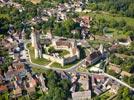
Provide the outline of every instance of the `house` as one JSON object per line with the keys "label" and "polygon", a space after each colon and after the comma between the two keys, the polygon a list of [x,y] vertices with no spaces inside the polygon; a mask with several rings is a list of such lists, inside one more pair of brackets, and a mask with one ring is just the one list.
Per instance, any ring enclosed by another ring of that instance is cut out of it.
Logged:
{"label": "house", "polygon": [[6,86],[2,85],[0,85],[0,94],[8,90]]}
{"label": "house", "polygon": [[95,51],[93,52],[89,55],[86,57],[85,61],[85,65],[88,66],[94,64],[102,58],[102,55],[100,51]]}
{"label": "house", "polygon": [[48,89],[45,84],[45,82],[44,78],[42,74],[39,75],[39,79],[41,87],[41,89],[44,91],[42,92],[46,92]]}
{"label": "house", "polygon": [[98,82],[104,82],[106,78],[104,75],[100,75],[96,74],[93,76],[97,83]]}
{"label": "house", "polygon": [[4,78],[1,74],[1,69],[0,72],[0,85],[4,79]]}
{"label": "house", "polygon": [[129,35],[128,39],[131,43],[132,42],[134,41],[134,35],[130,36]]}
{"label": "house", "polygon": [[[103,85],[107,90],[111,89],[112,87],[115,88],[112,86],[116,85],[114,86],[120,87],[120,83],[119,83],[116,81],[110,78],[108,78]],[[113,91],[113,90],[112,89],[112,91]]]}
{"label": "house", "polygon": [[95,88],[93,92],[97,95],[100,95],[102,92],[100,89],[96,88]]}
{"label": "house", "polygon": [[71,29],[71,33],[74,35],[80,33],[80,30],[76,29],[72,30]]}
{"label": "house", "polygon": [[71,88],[70,87],[70,92],[75,92],[76,88],[76,84],[74,82]]}
{"label": "house", "polygon": [[118,49],[119,45],[115,44],[112,45],[112,46],[108,48],[109,52],[114,52]]}
{"label": "house", "polygon": [[72,83],[75,83],[78,79],[77,74],[75,73],[73,73],[71,77],[72,77],[71,80]]}
{"label": "house", "polygon": [[67,16],[65,12],[58,12],[57,17],[57,21],[59,21],[67,19]]}
{"label": "house", "polygon": [[118,67],[120,66],[110,63],[109,68],[111,70],[115,72],[116,73],[120,73],[121,72],[121,68]]}
{"label": "house", "polygon": [[3,64],[4,60],[4,57],[0,57],[0,65]]}
{"label": "house", "polygon": [[95,36],[91,33],[90,32],[89,39],[91,40],[95,40]]}
{"label": "house", "polygon": [[89,26],[91,19],[92,21],[92,18],[88,16],[83,16],[82,15],[81,20],[80,26],[83,27],[90,28],[90,24]]}
{"label": "house", "polygon": [[75,11],[76,12],[81,12],[83,7],[83,3],[80,1],[78,1],[74,3]]}
{"label": "house", "polygon": [[91,79],[92,86],[93,88],[97,85],[94,77],[94,76],[92,74]]}
{"label": "house", "polygon": [[110,78],[107,78],[103,85],[102,84],[103,88],[110,89],[110,87],[107,87],[110,80]]}
{"label": "house", "polygon": [[82,28],[81,30],[81,34],[83,39],[87,38],[89,34],[89,29],[87,28]]}
{"label": "house", "polygon": [[49,18],[45,16],[43,16],[40,18],[44,21],[48,21]]}
{"label": "house", "polygon": [[89,90],[89,76],[87,75],[80,75],[80,77],[78,81],[81,85],[81,89],[82,88],[85,90]]}
{"label": "house", "polygon": [[114,84],[110,87],[112,88],[108,91],[111,93],[117,94],[118,92],[119,86],[116,84]]}
{"label": "house", "polygon": [[124,71],[122,71],[121,74],[121,76],[125,76],[130,77],[133,75],[131,73]]}
{"label": "house", "polygon": [[68,74],[67,73],[63,71],[63,72],[60,73],[61,78],[64,79],[69,79],[70,78]]}
{"label": "house", "polygon": [[28,73],[27,76],[28,79],[26,81],[25,87],[28,93],[28,94],[32,94],[36,92],[35,88],[37,85],[36,81],[34,80],[30,73]]}
{"label": "house", "polygon": [[7,80],[11,80],[16,76],[17,76],[22,79],[26,74],[26,72],[27,72],[23,63],[14,63],[13,66],[9,66],[8,69],[8,70],[5,74],[5,79]]}
{"label": "house", "polygon": [[60,12],[66,11],[67,8],[66,7],[64,4],[60,4],[59,6],[58,4],[58,10],[59,12],[62,11]]}
{"label": "house", "polygon": [[17,82],[18,81],[14,81],[13,83],[14,87],[13,92],[12,90],[13,98],[15,98],[21,96],[22,96],[22,90],[20,86]]}
{"label": "house", "polygon": [[10,0],[0,0],[0,2],[5,3],[9,1]]}
{"label": "house", "polygon": [[72,99],[75,100],[84,100],[91,99],[91,91],[89,90],[87,91],[75,92],[72,93]]}
{"label": "house", "polygon": [[128,39],[122,38],[120,39],[118,39],[118,43],[121,45],[127,46],[130,45],[130,41]]}

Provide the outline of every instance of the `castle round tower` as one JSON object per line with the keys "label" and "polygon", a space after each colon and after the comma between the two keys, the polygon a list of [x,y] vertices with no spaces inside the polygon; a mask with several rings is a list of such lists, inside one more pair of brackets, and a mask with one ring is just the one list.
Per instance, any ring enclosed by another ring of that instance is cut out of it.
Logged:
{"label": "castle round tower", "polygon": [[31,27],[32,31],[31,33],[31,37],[32,47],[35,47],[36,39],[36,35],[33,27]]}
{"label": "castle round tower", "polygon": [[100,44],[99,50],[101,53],[102,55],[104,52],[104,48],[102,44]]}

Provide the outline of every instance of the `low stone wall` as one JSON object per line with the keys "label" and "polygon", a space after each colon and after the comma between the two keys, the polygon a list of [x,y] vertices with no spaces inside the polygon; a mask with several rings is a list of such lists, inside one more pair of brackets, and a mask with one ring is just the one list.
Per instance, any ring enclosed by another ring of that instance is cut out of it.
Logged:
{"label": "low stone wall", "polygon": [[47,59],[51,61],[53,61],[59,63],[63,66],[64,66],[64,59],[62,58],[55,57],[50,55],[44,54],[43,53],[43,58]]}
{"label": "low stone wall", "polygon": [[76,56],[69,57],[64,59],[64,64],[65,64],[71,63],[77,60],[77,56],[75,55]]}
{"label": "low stone wall", "polygon": [[43,58],[48,59],[48,60],[53,61],[59,63],[63,66],[66,64],[74,62],[77,58],[77,56],[74,56],[66,58],[60,58],[49,55],[45,54],[43,54]]}

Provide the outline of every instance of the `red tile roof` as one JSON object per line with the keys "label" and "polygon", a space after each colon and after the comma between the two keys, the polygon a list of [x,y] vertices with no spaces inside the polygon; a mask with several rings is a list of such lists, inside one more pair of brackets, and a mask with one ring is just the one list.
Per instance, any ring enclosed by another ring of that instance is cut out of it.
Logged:
{"label": "red tile roof", "polygon": [[91,61],[100,56],[101,56],[101,52],[100,51],[96,51],[92,53],[86,58],[87,61]]}
{"label": "red tile roof", "polygon": [[72,47],[71,43],[68,41],[64,39],[59,39],[56,43],[57,46],[67,46],[68,48]]}
{"label": "red tile roof", "polygon": [[3,85],[1,85],[0,88],[0,92],[6,91],[7,89],[7,87]]}

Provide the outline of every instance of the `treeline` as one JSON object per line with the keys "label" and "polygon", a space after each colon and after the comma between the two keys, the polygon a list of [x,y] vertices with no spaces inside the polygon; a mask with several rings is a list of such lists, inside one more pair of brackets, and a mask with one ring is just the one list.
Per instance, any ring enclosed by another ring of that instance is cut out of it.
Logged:
{"label": "treeline", "polygon": [[38,94],[37,92],[36,94],[36,98],[32,98],[34,99],[45,100],[68,100],[68,98],[71,98],[70,88],[71,86],[71,81],[67,79],[61,79],[61,78],[60,74],[54,71],[49,70],[45,73],[46,85],[48,88],[48,89],[47,93],[39,95]]}
{"label": "treeline", "polygon": [[30,20],[34,17],[37,16],[37,7],[39,6],[35,5],[34,5],[30,2],[22,2],[24,3],[25,11],[24,9],[22,13],[19,9],[14,8],[16,7],[8,6],[7,8],[7,5],[3,6],[4,7],[0,7],[0,34],[5,35],[7,35],[7,31],[9,30],[9,26],[12,25],[13,25],[13,26],[16,31],[21,31],[24,27],[26,32],[29,31],[29,27],[30,28],[26,22],[29,20]]}
{"label": "treeline", "polygon": [[[130,35],[133,34],[134,30],[134,28],[131,24],[131,26],[127,24],[126,20],[123,19],[117,20],[114,19],[108,20],[104,18],[99,18],[93,17],[93,22],[92,20],[91,25],[90,32],[95,34],[102,35],[106,33],[104,32],[108,32],[108,28],[110,28],[118,30],[119,31],[117,32],[122,31],[122,34]],[[120,34],[119,32],[118,34]]]}
{"label": "treeline", "polygon": [[93,10],[98,10],[107,11],[111,13],[115,13],[116,15],[116,13],[129,17],[134,17],[134,1],[132,0],[89,0],[89,2],[86,8]]}

